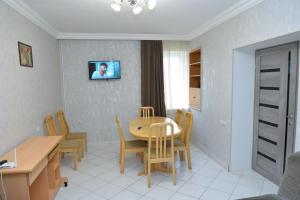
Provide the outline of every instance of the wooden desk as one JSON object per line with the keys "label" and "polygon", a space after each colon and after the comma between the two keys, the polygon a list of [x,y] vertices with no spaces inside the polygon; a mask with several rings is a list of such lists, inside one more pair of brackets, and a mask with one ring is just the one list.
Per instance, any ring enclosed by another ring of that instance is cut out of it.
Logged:
{"label": "wooden desk", "polygon": [[[61,136],[41,136],[37,137],[34,137],[27,140],[23,143],[17,146],[17,167],[12,169],[2,169],[4,185],[8,200],[53,200],[58,190],[63,183],[67,183],[67,178],[62,178],[60,174],[60,159],[58,150],[58,146],[62,138]],[[14,149],[0,158],[0,160],[5,159],[9,161],[13,161]]]}
{"label": "wooden desk", "polygon": [[[129,122],[129,132],[136,138],[140,140],[144,140],[147,141],[149,136],[150,130],[150,125],[154,123],[166,123],[164,122],[172,123],[174,127],[174,136],[175,138],[180,136],[181,130],[182,132],[181,127],[178,126],[176,122],[175,123],[172,119],[165,117],[152,117],[146,118],[140,117],[138,118],[133,120]],[[171,131],[169,127],[167,130],[167,135],[171,135]]]}

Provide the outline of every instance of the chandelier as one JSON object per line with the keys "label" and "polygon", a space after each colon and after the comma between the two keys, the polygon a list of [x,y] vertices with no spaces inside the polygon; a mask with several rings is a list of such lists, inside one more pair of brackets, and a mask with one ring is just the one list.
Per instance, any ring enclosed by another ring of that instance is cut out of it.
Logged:
{"label": "chandelier", "polygon": [[[147,7],[151,10],[155,8],[156,4],[156,0],[123,0],[126,1],[127,1],[129,5],[132,9],[132,11],[134,14],[138,14],[142,11],[144,7]],[[111,4],[111,8],[117,12],[119,12],[121,10],[121,6],[123,2],[124,1],[122,0],[113,0]]]}

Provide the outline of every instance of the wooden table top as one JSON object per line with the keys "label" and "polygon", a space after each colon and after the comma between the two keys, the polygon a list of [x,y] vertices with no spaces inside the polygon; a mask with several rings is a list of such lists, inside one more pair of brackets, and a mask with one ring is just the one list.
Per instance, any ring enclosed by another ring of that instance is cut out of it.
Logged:
{"label": "wooden table top", "polygon": [[[178,126],[176,122],[169,118],[165,117],[153,117],[145,118],[139,117],[129,122],[129,132],[136,138],[142,140],[148,140],[149,135],[150,131],[150,125],[154,123],[166,123],[164,122],[172,123],[174,127],[174,137],[178,137],[180,134],[182,129]],[[169,136],[171,135],[171,131],[169,127],[167,129],[167,135]],[[138,128],[141,127],[140,129]]]}
{"label": "wooden table top", "polygon": [[[62,138],[62,136],[38,136],[28,139],[17,147],[17,167],[12,169],[4,169],[2,170],[3,174],[29,173],[33,171],[38,165],[38,164],[46,158],[47,158],[48,154],[58,145]],[[13,162],[14,160],[14,149],[9,152],[3,156],[0,157],[0,160],[8,160],[9,162]]]}

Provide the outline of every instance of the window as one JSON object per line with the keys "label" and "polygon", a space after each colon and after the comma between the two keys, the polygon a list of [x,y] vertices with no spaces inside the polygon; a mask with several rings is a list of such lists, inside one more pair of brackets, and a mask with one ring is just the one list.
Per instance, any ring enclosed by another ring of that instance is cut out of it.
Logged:
{"label": "window", "polygon": [[163,50],[164,64],[164,76],[165,98],[165,102],[167,111],[180,108],[188,108],[189,100],[188,95],[188,86],[189,88],[188,81],[189,80],[188,73],[189,72],[188,63],[189,47],[187,42],[179,42],[165,41],[163,44],[164,52]]}

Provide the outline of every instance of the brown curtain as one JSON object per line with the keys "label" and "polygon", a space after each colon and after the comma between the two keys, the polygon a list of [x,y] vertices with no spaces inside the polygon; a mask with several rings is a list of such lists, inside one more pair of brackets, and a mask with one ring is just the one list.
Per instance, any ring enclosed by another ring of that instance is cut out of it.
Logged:
{"label": "brown curtain", "polygon": [[154,107],[156,117],[157,116],[166,116],[165,102],[164,91],[163,66],[163,48],[162,41],[141,41],[141,95],[142,106],[150,106]]}

